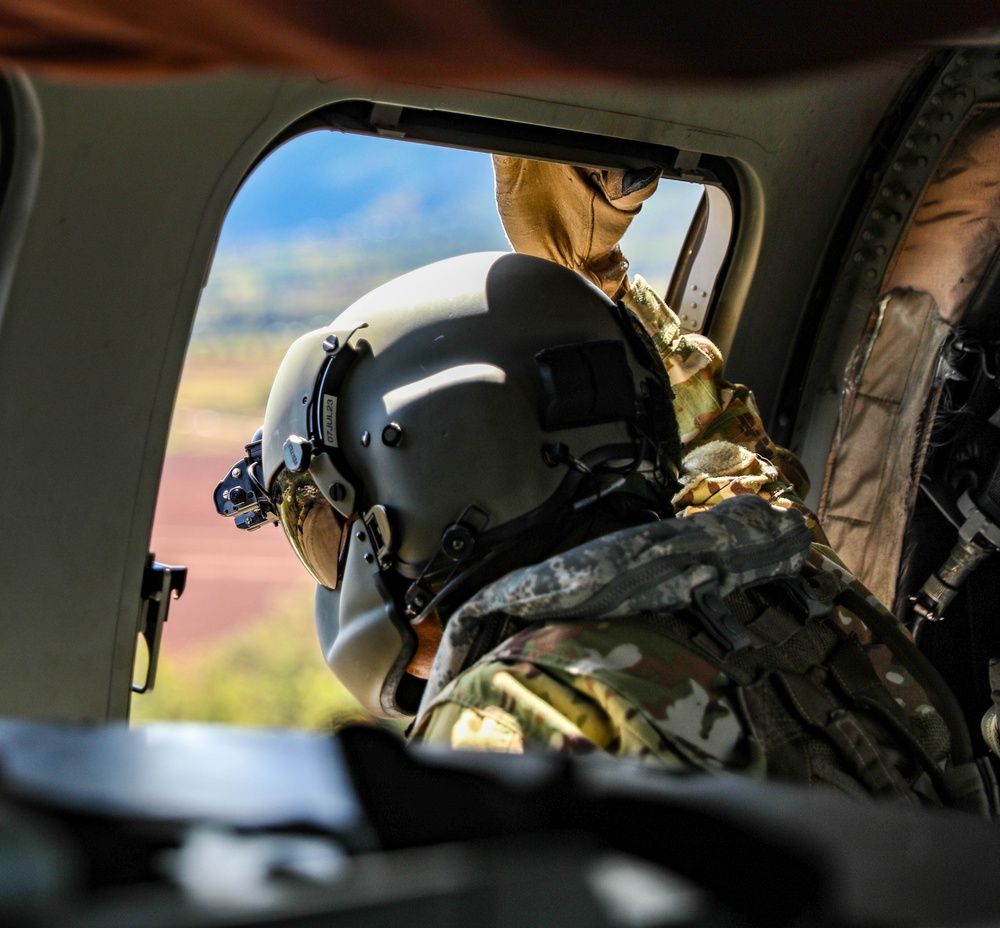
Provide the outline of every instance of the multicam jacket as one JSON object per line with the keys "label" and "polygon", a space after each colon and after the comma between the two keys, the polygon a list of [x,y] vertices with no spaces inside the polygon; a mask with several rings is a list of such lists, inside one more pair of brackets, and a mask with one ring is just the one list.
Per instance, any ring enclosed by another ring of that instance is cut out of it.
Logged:
{"label": "multicam jacket", "polygon": [[674,408],[685,453],[681,476],[683,487],[673,501],[679,515],[687,515],[738,495],[753,493],[782,508],[794,508],[802,513],[817,543],[828,544],[812,513],[801,502],[809,490],[809,480],[799,460],[789,451],[775,444],[768,436],[751,390],[728,382],[722,377],[723,359],[720,351],[705,335],[682,334],[679,318],[638,275],[621,300],[647,332],[662,360],[674,393]]}
{"label": "multicam jacket", "polygon": [[604,536],[540,564],[514,572],[483,590],[451,616],[412,735],[415,741],[446,742],[457,748],[518,752],[531,745],[578,753],[598,750],[685,770],[722,770],[823,783],[849,793],[923,802],[948,801],[940,774],[949,751],[949,731],[922,687],[856,612],[834,601],[845,589],[860,594],[891,623],[896,620],[859,584],[830,550],[816,521],[799,500],[809,487],[796,458],[769,440],[749,390],[721,380],[721,354],[707,338],[681,335],[676,317],[639,278],[624,300],[651,334],[670,377],[686,453],[676,518]]}

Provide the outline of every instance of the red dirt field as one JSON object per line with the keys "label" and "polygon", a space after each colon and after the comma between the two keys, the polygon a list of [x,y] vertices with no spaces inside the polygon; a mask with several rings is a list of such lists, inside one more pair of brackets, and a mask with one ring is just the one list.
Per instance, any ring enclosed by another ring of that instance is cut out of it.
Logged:
{"label": "red dirt field", "polygon": [[217,516],[212,499],[214,489],[236,457],[170,453],[165,462],[150,548],[161,562],[188,566],[187,587],[182,597],[171,604],[170,617],[164,629],[162,648],[169,657],[182,659],[212,641],[237,632],[270,613],[276,603],[297,592],[308,605],[314,583],[298,561],[277,526],[266,526],[251,534],[237,530],[231,520]]}

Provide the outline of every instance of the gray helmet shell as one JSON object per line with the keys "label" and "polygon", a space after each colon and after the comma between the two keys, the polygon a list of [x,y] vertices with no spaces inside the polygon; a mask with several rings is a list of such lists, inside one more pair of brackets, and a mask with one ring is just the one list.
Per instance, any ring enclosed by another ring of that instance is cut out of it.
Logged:
{"label": "gray helmet shell", "polygon": [[[348,467],[349,494],[328,501],[343,513],[383,506],[392,523],[392,570],[414,579],[440,548],[443,532],[472,505],[488,514],[490,531],[537,509],[554,495],[567,473],[545,461],[542,448],[561,442],[579,459],[592,450],[634,442],[626,421],[618,420],[546,432],[540,413],[545,394],[536,356],[543,350],[586,342],[625,341],[613,303],[598,289],[572,270],[538,258],[518,254],[484,253],[458,257],[424,267],[384,284],[350,306],[328,327],[307,334],[293,344],[277,375],[265,416],[262,451],[263,478],[268,486],[284,464],[282,448],[290,436],[309,436],[309,407],[316,402],[317,381],[328,358],[331,335],[357,351],[332,407],[336,434],[327,426],[323,442],[337,447]],[[394,686],[407,659],[407,634],[372,589],[354,590],[354,584],[372,584],[379,567],[364,569],[351,549],[340,589],[317,597],[317,617],[328,663],[371,711],[394,715]],[[627,351],[636,396],[649,372]],[[326,495],[330,463],[321,456],[310,469],[322,470],[315,483]],[[335,614],[339,633],[331,627]]]}
{"label": "gray helmet shell", "polygon": [[[345,381],[338,426],[339,447],[364,485],[364,500],[383,504],[393,516],[398,570],[413,575],[436,553],[443,532],[471,503],[489,514],[492,529],[541,506],[555,491],[566,472],[545,463],[542,446],[562,440],[578,456],[596,447],[631,441],[623,422],[546,433],[538,422],[543,390],[535,355],[544,349],[576,342],[622,338],[611,301],[581,276],[551,262],[522,255],[489,253],[461,257],[426,267],[384,285],[352,305],[335,323],[341,330],[368,323],[356,336],[357,346],[368,348]],[[386,444],[381,436],[393,424],[400,427],[398,444]]]}

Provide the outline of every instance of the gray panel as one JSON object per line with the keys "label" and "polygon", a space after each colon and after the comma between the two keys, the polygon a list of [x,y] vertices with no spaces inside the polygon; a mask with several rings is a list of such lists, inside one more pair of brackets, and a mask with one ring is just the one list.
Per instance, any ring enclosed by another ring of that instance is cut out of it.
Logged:
{"label": "gray panel", "polygon": [[[152,88],[117,89],[39,85],[37,89],[45,134],[38,193],[0,328],[0,468],[19,503],[14,519],[20,530],[4,532],[0,545],[0,587],[3,593],[0,633],[0,708],[5,714],[91,719],[125,715],[141,577],[172,400],[195,307],[219,220],[246,165],[266,139],[249,141],[275,95],[274,82],[217,80]],[[242,147],[242,165],[231,164]]]}

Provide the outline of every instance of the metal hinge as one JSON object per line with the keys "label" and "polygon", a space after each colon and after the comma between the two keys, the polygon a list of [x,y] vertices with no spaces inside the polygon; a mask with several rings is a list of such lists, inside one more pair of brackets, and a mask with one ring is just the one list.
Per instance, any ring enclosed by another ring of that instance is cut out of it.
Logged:
{"label": "metal hinge", "polygon": [[181,596],[185,587],[188,567],[168,565],[154,561],[154,554],[149,552],[144,570],[141,591],[141,599],[138,623],[138,633],[145,639],[148,655],[148,664],[145,675],[145,679],[141,685],[133,682],[131,688],[132,692],[142,694],[154,689],[163,624],[167,621],[170,601]]}

